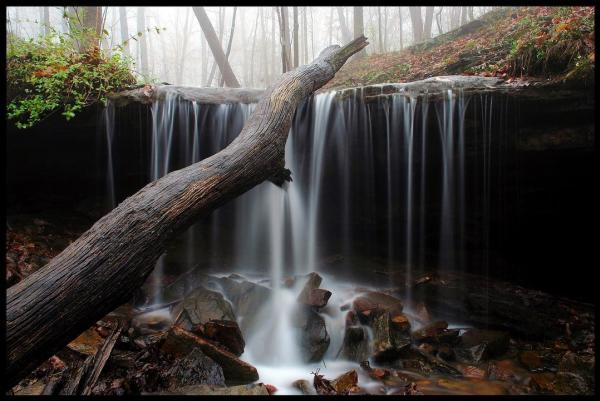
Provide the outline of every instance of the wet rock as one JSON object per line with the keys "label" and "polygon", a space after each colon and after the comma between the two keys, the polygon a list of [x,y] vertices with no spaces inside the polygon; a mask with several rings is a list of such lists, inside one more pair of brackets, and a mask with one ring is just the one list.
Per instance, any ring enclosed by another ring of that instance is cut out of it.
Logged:
{"label": "wet rock", "polygon": [[571,351],[567,351],[560,360],[558,367],[558,373],[572,373],[577,375],[583,377],[590,386],[594,386],[595,376],[594,378],[595,370],[595,359],[594,355],[579,355]]}
{"label": "wet rock", "polygon": [[426,326],[411,333],[413,339],[418,342],[439,342],[437,337],[447,329],[448,323],[444,321],[436,321]]}
{"label": "wet rock", "polygon": [[519,367],[511,360],[505,359],[506,360],[493,361],[489,363],[487,376],[491,380],[509,381],[514,382],[520,381],[526,376],[527,372]]}
{"label": "wet rock", "polygon": [[457,351],[457,356],[472,361],[476,363],[480,361],[500,356],[508,350],[510,340],[508,333],[501,331],[474,329],[468,329],[460,338],[460,346],[454,351]]}
{"label": "wet rock", "polygon": [[244,352],[245,343],[240,329],[237,323],[238,322],[226,320],[211,320],[203,325],[203,334],[208,338],[221,344],[235,355],[239,356]]}
{"label": "wet rock", "polygon": [[356,298],[353,302],[353,307],[362,323],[367,324],[373,319],[375,315],[379,315],[388,311],[391,315],[398,315],[402,313],[403,306],[400,300],[390,295],[379,292],[369,291]]}
{"label": "wet rock", "polygon": [[594,393],[592,392],[588,386],[585,379],[579,375],[574,373],[564,372],[558,372],[556,376],[554,384],[556,389],[560,394],[571,395],[590,395]]}
{"label": "wet rock", "polygon": [[222,368],[211,359],[204,354],[199,348],[195,348],[183,358],[177,358],[172,366],[166,373],[169,388],[174,389],[189,385],[207,384],[214,385],[225,385],[225,380]]}
{"label": "wet rock", "polygon": [[451,361],[455,360],[455,354],[453,348],[452,348],[446,344],[443,344],[438,347],[437,354],[439,357],[446,361]]}
{"label": "wet rock", "polygon": [[130,369],[134,367],[136,360],[138,356],[138,352],[130,351],[125,350],[113,349],[109,358],[108,363],[114,366],[119,367],[126,369]]}
{"label": "wet rock", "polygon": [[457,369],[453,366],[439,358],[423,351],[417,347],[409,345],[403,349],[399,356],[401,358],[391,365],[400,369],[409,369],[417,372],[418,373],[428,375],[432,373],[440,373],[446,375],[457,376],[461,376],[462,372]]}
{"label": "wet rock", "polygon": [[[206,395],[229,396],[243,395],[264,396],[268,396],[269,393],[266,387],[263,383],[252,383],[254,384],[241,385],[226,387],[202,384],[203,385],[193,385],[181,387],[170,391],[158,393],[160,395]],[[145,395],[151,395],[149,393]]]}
{"label": "wet rock", "polygon": [[144,335],[165,331],[173,324],[171,316],[167,313],[161,313],[157,311],[152,311],[147,313],[143,313],[135,316],[131,321],[131,327],[134,328],[135,332]]}
{"label": "wet rock", "polygon": [[486,377],[486,372],[485,370],[472,365],[469,365],[457,364],[456,367],[463,375],[463,376],[468,378],[483,379]]}
{"label": "wet rock", "polygon": [[326,306],[328,301],[332,294],[330,291],[322,289],[317,288],[309,290],[307,298],[300,301],[306,305],[317,308],[322,308]]}
{"label": "wet rock", "polygon": [[67,345],[67,347],[74,351],[75,351],[84,356],[91,356],[95,355],[100,348],[104,342],[104,339],[93,327],[86,330],[76,338]]}
{"label": "wet rock", "polygon": [[175,357],[184,357],[194,349],[198,348],[207,356],[221,366],[225,377],[228,383],[248,383],[259,379],[258,373],[255,367],[241,360],[235,355],[228,351],[219,347],[214,343],[209,340],[201,338],[175,325],[169,332],[166,339],[161,348],[164,353],[170,354]]}
{"label": "wet rock", "polygon": [[26,386],[20,388],[14,392],[14,395],[20,395],[18,396],[27,395],[42,395],[43,391],[45,387],[45,383],[40,380]]}
{"label": "wet rock", "polygon": [[328,348],[330,343],[330,338],[327,332],[324,319],[317,313],[308,308],[299,307],[294,313],[293,325],[299,330],[300,342],[300,346],[304,357],[307,362],[316,362],[321,360]]}
{"label": "wet rock", "polygon": [[392,316],[391,321],[392,324],[394,328],[402,332],[406,332],[409,331],[411,326],[409,321],[407,317],[403,314],[400,314]]}
{"label": "wet rock", "polygon": [[530,376],[530,386],[536,391],[540,393],[555,393],[555,388],[554,383],[556,375],[553,373],[544,372],[546,373],[535,373]]}
{"label": "wet rock", "polygon": [[252,332],[256,326],[262,323],[255,318],[260,314],[258,312],[266,305],[270,298],[271,294],[271,290],[264,286],[247,281],[243,281],[239,282],[228,278],[212,278],[212,282],[219,286],[227,297],[232,302],[235,313],[239,320],[242,332],[247,334]]}
{"label": "wet rock", "polygon": [[541,359],[537,353],[533,351],[523,351],[519,353],[518,358],[522,365],[531,371],[539,370],[542,366]]}
{"label": "wet rock", "polygon": [[435,354],[437,351],[437,347],[432,344],[428,343],[421,343],[418,348],[424,352],[428,353],[429,354]]}
{"label": "wet rock", "polygon": [[353,387],[357,386],[358,380],[358,375],[355,369],[345,373],[339,376],[330,383],[335,389],[337,393],[341,395],[345,395],[349,393]]}
{"label": "wet rock", "polygon": [[307,280],[302,290],[298,296],[297,301],[304,304],[309,304],[311,291],[315,289],[318,289],[322,281],[322,277],[316,273],[312,272],[307,275]]}
{"label": "wet rock", "polygon": [[235,316],[231,305],[220,293],[201,287],[194,290],[187,295],[183,303],[183,311],[177,320],[177,324],[189,330],[194,326],[199,324],[203,324],[211,320],[235,320]]}
{"label": "wet rock", "polygon": [[400,354],[406,347],[410,347],[411,341],[409,334],[400,330],[392,323],[392,319],[389,312],[385,312],[376,316],[372,322],[373,336],[371,349],[372,349],[374,360],[379,362],[384,361],[390,361],[398,358]]}
{"label": "wet rock", "polygon": [[315,395],[316,393],[314,389],[308,380],[300,379],[293,382],[292,386],[299,390],[303,395]]}
{"label": "wet rock", "polygon": [[275,394],[278,390],[276,386],[270,384],[266,384],[264,385],[267,390],[269,395],[271,395]]}
{"label": "wet rock", "polygon": [[352,361],[359,362],[366,360],[369,356],[369,341],[367,329],[365,327],[356,325],[346,326],[342,348],[340,355],[341,358]]}

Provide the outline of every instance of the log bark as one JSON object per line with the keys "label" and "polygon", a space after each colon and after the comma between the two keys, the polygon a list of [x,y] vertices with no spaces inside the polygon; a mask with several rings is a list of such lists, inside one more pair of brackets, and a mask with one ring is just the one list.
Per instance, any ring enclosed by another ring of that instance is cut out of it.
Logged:
{"label": "log bark", "polygon": [[290,179],[288,170],[284,169],[284,151],[288,133],[297,107],[303,100],[330,80],[350,56],[364,48],[368,43],[363,35],[343,47],[331,46],[325,49],[315,61],[283,75],[263,96],[237,138],[224,150],[200,162],[170,173],[158,180],[150,183],[122,203],[94,224],[90,229],[42,268],[7,290],[7,358],[6,383],[10,388],[33,369],[106,314],[129,300],[151,272],[157,259],[164,251],[168,242],[200,218],[267,179],[279,183]]}

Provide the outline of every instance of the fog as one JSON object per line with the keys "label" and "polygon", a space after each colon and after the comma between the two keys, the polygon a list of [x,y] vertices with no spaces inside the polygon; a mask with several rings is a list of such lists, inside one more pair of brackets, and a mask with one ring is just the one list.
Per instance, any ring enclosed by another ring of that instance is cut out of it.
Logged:
{"label": "fog", "polygon": [[[430,31],[421,41],[449,31],[490,11],[491,7],[204,7],[225,52],[232,32],[232,21],[235,13],[235,23],[228,61],[241,86],[263,88],[271,84],[282,72],[282,33],[277,12],[287,12],[288,44],[290,51],[294,48],[294,13],[297,12],[298,64],[302,65],[313,59],[328,45],[345,43],[348,35],[353,35],[355,9],[361,9],[363,16],[363,29],[371,44],[367,49],[367,54],[397,51],[414,43],[417,38],[413,32],[416,8],[425,26],[430,15]],[[129,52],[135,61],[135,70],[142,76],[156,81],[179,85],[200,86],[222,86],[220,73],[197,17],[192,7],[124,7],[129,35],[137,38],[129,41]],[[37,38],[50,28],[62,33],[69,33],[69,22],[63,17],[66,9],[80,9],[84,7],[7,7],[7,32],[26,38]],[[103,28],[107,34],[101,43],[101,49],[106,52],[118,51],[115,46],[124,44],[120,7],[101,7]],[[147,44],[147,71],[142,70],[141,49],[144,38]],[[143,13],[143,19],[138,22],[138,13]],[[136,36],[139,31],[144,31],[143,36]]]}

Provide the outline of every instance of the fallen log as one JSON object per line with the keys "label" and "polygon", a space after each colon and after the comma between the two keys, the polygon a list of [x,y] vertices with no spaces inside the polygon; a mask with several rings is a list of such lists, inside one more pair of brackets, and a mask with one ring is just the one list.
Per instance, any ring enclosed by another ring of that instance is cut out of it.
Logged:
{"label": "fallen log", "polygon": [[307,97],[330,80],[350,56],[367,46],[367,39],[362,35],[343,47],[329,46],[311,63],[284,74],[273,86],[266,90],[238,137],[224,150],[200,162],[171,173],[147,185],[99,220],[87,231],[41,269],[7,290],[7,358],[6,385],[10,388],[37,366],[102,317],[131,298],[135,289],[141,286],[154,267],[156,261],[165,249],[167,242],[186,229],[195,221],[267,179],[279,185],[290,179],[290,171],[284,168],[284,152],[286,140],[297,106]]}

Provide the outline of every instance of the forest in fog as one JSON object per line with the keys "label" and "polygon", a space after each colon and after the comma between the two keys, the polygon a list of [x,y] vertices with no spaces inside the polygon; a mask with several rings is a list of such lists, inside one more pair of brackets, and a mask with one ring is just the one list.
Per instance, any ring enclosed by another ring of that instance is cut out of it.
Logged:
{"label": "forest in fog", "polygon": [[240,86],[262,88],[269,86],[283,72],[311,61],[328,45],[345,43],[362,33],[373,43],[365,49],[367,54],[394,52],[457,28],[475,19],[497,7],[247,7],[80,7],[46,6],[42,7],[7,7],[7,36],[16,35],[23,38],[36,38],[55,30],[60,33],[68,33],[73,20],[83,19],[83,15],[98,16],[97,30],[102,36],[100,48],[109,54],[120,50],[134,59],[136,72],[146,81],[163,82],[177,85],[227,87],[221,76],[194,9],[204,9]]}

